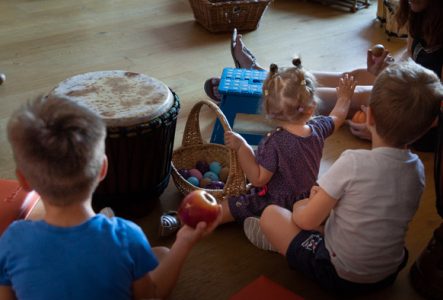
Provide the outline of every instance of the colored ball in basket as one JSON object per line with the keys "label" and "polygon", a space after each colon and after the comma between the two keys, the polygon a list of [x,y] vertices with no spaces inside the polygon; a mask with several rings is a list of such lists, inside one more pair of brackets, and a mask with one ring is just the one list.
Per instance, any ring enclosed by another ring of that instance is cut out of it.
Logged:
{"label": "colored ball in basket", "polygon": [[205,191],[201,190],[195,190],[188,194],[183,200],[178,211],[178,215],[181,221],[185,224],[195,228],[198,223],[203,221],[209,224],[216,220],[221,211],[221,206],[217,202],[215,198],[209,193]]}
{"label": "colored ball in basket", "polygon": [[195,168],[199,170],[201,173],[202,174],[203,174],[209,171],[210,170],[209,165],[206,161],[201,160],[197,162]]}
{"label": "colored ball in basket", "polygon": [[187,178],[187,181],[193,185],[198,187],[199,185],[199,179],[197,177],[191,176]]}
{"label": "colored ball in basket", "polygon": [[220,180],[226,183],[229,173],[229,168],[227,167],[223,167],[220,171],[219,176]]}
{"label": "colored ball in basket", "polygon": [[210,189],[223,189],[225,184],[223,183],[225,182],[219,181],[211,181],[210,183],[205,186],[205,188]]}
{"label": "colored ball in basket", "polygon": [[380,57],[383,53],[385,49],[383,45],[381,44],[377,44],[373,46],[371,50],[373,56],[378,57]]}
{"label": "colored ball in basket", "polygon": [[206,172],[203,176],[204,178],[208,178],[212,181],[218,181],[219,179],[218,175],[215,173],[211,171]]}
{"label": "colored ball in basket", "polygon": [[203,188],[204,188],[209,184],[212,182],[210,178],[203,178],[200,180],[200,184],[199,186]]}
{"label": "colored ball in basket", "polygon": [[191,175],[188,169],[179,169],[178,172],[182,177],[186,179],[190,177]]}
{"label": "colored ball in basket", "polygon": [[203,176],[202,174],[199,170],[195,169],[190,169],[189,171],[191,176],[196,177],[199,181]]}
{"label": "colored ball in basket", "polygon": [[357,123],[366,123],[366,114],[365,112],[360,110],[361,111],[357,111],[354,115],[352,119],[352,122]]}
{"label": "colored ball in basket", "polygon": [[220,172],[222,168],[221,164],[217,161],[214,161],[210,163],[209,166],[210,171],[211,171],[218,175]]}

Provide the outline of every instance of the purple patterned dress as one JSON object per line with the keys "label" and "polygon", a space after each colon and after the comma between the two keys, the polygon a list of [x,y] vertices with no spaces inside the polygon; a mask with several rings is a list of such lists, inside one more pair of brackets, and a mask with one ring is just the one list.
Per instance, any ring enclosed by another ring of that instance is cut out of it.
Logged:
{"label": "purple patterned dress", "polygon": [[250,193],[238,196],[233,196],[228,199],[230,211],[236,221],[241,222],[246,218],[252,216],[260,216],[267,205],[274,204],[283,207],[292,211],[292,207],[295,201],[308,197],[312,187],[316,182],[319,170],[325,139],[333,133],[334,129],[334,124],[331,117],[323,116],[319,116],[312,119],[307,123],[310,127],[312,131],[311,135],[306,137],[297,136],[279,127],[266,135],[260,143],[256,152],[256,160],[258,164],[273,173],[273,175],[267,185],[267,191],[263,196],[263,189],[257,188],[251,189]]}

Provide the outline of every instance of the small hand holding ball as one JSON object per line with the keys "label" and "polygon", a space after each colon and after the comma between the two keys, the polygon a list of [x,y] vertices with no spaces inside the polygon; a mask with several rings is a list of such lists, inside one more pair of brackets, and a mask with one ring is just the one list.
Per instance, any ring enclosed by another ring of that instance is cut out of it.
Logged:
{"label": "small hand holding ball", "polygon": [[371,50],[373,56],[375,57],[379,57],[384,53],[385,49],[383,45],[381,44],[377,44],[373,46]]}
{"label": "small hand holding ball", "polygon": [[0,73],[0,85],[1,85],[5,82],[6,78],[6,75],[2,73]]}
{"label": "small hand holding ball", "polygon": [[364,111],[360,110],[353,115],[352,122],[362,124],[362,123],[366,123],[366,113]]}
{"label": "small hand holding ball", "polygon": [[182,223],[195,228],[199,222],[206,222],[210,226],[217,218],[221,212],[221,205],[219,205],[214,197],[209,193],[205,191],[201,190],[195,190],[188,194],[183,200],[178,211],[178,215]]}

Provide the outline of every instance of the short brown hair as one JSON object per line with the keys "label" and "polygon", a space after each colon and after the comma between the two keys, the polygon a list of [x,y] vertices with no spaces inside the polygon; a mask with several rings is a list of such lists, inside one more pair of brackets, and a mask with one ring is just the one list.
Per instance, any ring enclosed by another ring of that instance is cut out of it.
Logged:
{"label": "short brown hair", "polygon": [[8,123],[8,138],[11,144],[17,166],[31,186],[44,197],[51,199],[53,205],[68,205],[74,202],[79,194],[92,193],[97,184],[97,180],[102,164],[104,156],[104,140],[106,133],[106,128],[104,123],[98,115],[84,107],[66,99],[40,96],[21,107],[11,117]]}
{"label": "short brown hair", "polygon": [[295,58],[292,62],[295,67],[292,67],[279,69],[277,65],[273,64],[270,67],[270,71],[266,79],[263,84],[263,111],[268,118],[283,121],[295,121],[303,115],[304,110],[315,104],[315,90],[316,84],[314,76],[302,68],[300,58]]}
{"label": "short brown hair", "polygon": [[439,78],[431,71],[417,64],[410,59],[408,61],[390,66],[383,71],[376,79],[372,92],[369,105],[373,114],[377,132],[382,139],[396,147],[400,147],[411,143],[427,131],[439,113],[440,103],[443,99],[443,88]]}

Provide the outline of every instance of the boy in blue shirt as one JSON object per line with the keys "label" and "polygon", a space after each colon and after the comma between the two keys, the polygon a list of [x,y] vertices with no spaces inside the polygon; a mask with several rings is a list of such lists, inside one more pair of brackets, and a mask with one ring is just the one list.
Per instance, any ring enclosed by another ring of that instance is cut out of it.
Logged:
{"label": "boy in blue shirt", "polygon": [[105,153],[105,143],[106,127],[102,120],[93,112],[84,107],[64,99],[40,97],[15,112],[8,124],[8,136],[15,157],[17,178],[25,190],[34,190],[40,194],[45,208],[44,219],[39,221],[18,221],[12,224],[0,238],[0,299],[134,299],[166,297],[174,287],[183,264],[194,244],[203,236],[211,232],[218,222],[209,227],[202,222],[194,229],[184,225],[178,233],[176,240],[170,249],[162,247],[151,247],[140,227],[129,221],[116,217],[108,218],[101,214],[95,214],[91,206],[92,194],[99,182],[106,176],[107,160]]}

